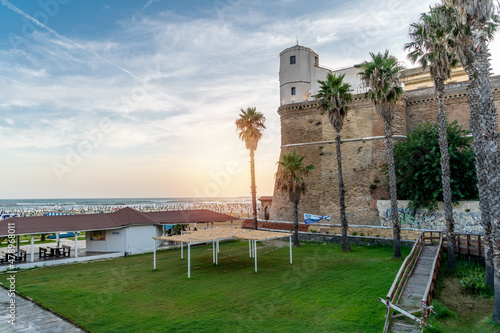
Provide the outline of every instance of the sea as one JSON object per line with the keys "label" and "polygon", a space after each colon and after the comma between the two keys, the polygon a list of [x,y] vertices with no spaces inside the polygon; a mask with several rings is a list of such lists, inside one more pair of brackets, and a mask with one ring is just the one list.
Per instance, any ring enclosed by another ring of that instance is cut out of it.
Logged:
{"label": "sea", "polygon": [[142,211],[180,210],[187,209],[210,209],[220,212],[248,210],[251,205],[251,197],[225,197],[223,198],[89,198],[67,199],[0,199],[0,212],[5,215],[17,214],[19,216],[50,215],[59,215],[101,213],[111,212],[127,206]]}

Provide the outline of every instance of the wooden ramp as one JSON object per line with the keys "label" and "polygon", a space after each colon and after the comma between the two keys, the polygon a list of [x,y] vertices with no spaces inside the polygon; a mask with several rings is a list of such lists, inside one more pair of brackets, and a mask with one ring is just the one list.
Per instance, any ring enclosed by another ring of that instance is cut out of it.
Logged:
{"label": "wooden ramp", "polygon": [[[412,333],[421,331],[419,321],[422,319],[425,323],[434,292],[441,260],[443,244],[443,238],[441,232],[423,232],[415,244],[409,256],[405,259],[387,296],[385,302],[387,305],[387,317],[384,332],[403,332]],[[420,313],[417,319],[410,315]],[[394,309],[399,312],[392,315]]]}
{"label": "wooden ramp", "polygon": [[422,299],[425,293],[429,281],[432,277],[433,262],[438,254],[438,245],[426,245],[424,248],[410,277],[398,303],[398,305],[405,309],[421,309],[422,305]]}

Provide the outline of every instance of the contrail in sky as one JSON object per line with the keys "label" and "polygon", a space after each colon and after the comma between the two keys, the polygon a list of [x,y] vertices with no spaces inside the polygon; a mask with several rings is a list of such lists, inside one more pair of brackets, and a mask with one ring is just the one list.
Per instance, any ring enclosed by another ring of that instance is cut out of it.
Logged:
{"label": "contrail in sky", "polygon": [[128,70],[124,68],[101,56],[93,51],[74,41],[66,37],[61,35],[57,32],[26,13],[21,10],[6,0],[1,0],[1,3],[6,7],[16,13],[24,17],[32,22],[39,27],[48,31],[58,38],[70,43],[82,49],[109,64],[128,74],[139,81],[143,82],[143,80]]}

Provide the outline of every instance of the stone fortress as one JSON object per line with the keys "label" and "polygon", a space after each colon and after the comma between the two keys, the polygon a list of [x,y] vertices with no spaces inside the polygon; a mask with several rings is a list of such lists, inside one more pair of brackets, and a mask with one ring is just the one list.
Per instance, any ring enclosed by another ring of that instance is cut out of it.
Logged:
{"label": "stone fortress", "polygon": [[[381,168],[386,162],[383,122],[371,101],[364,98],[365,87],[358,75],[360,69],[358,65],[337,70],[331,70],[320,65],[318,55],[309,48],[297,45],[280,52],[280,106],[277,110],[281,120],[281,155],[296,150],[298,155],[305,156],[306,165],[313,163],[316,168],[307,179],[307,193],[302,196],[299,207],[299,222],[303,220],[303,213],[322,215],[332,215],[330,223],[335,224],[340,223],[339,212],[337,165],[334,140],[334,132],[326,114],[320,114],[314,96],[319,90],[318,80],[325,80],[328,72],[338,75],[345,74],[345,81],[352,85],[353,99],[341,133],[342,139],[342,159],[343,173],[346,192],[346,209],[349,224],[356,225],[379,224],[377,201],[390,198],[387,188],[386,176]],[[436,122],[438,108],[432,81],[428,70],[424,71],[418,68],[404,70],[402,76],[405,92],[404,96],[398,104],[392,126],[395,142],[426,121]],[[467,96],[468,77],[462,68],[457,68],[452,71],[452,78],[446,83],[445,106],[449,122],[456,120],[465,129],[469,129],[470,112]],[[270,212],[269,221],[292,221],[292,206],[287,196],[277,191],[275,186]],[[495,104],[500,110],[500,76],[494,76],[492,80],[494,91]],[[497,127],[500,121],[497,117]]]}

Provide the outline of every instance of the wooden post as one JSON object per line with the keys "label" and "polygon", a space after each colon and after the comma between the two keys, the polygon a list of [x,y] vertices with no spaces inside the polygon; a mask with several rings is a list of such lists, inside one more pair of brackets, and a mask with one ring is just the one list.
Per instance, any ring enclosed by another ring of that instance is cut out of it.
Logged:
{"label": "wooden post", "polygon": [[481,257],[481,235],[478,235],[478,256]]}
{"label": "wooden post", "polygon": [[467,255],[470,256],[470,234],[467,234],[466,237],[466,243]]}

